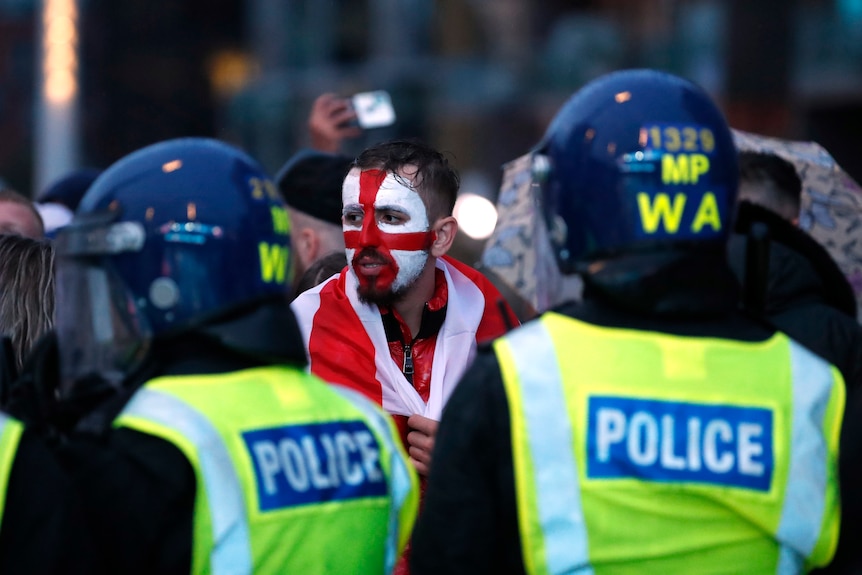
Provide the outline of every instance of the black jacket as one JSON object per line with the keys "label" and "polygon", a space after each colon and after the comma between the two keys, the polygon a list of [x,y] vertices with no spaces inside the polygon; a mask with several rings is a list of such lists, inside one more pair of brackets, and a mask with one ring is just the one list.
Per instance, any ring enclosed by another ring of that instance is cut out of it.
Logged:
{"label": "black jacket", "polygon": [[[85,505],[87,519],[83,523],[98,544],[97,557],[101,573],[188,575],[190,571],[196,482],[193,468],[181,451],[170,442],[126,428],[112,428],[111,423],[140,386],[157,376],[220,373],[275,363],[293,364],[302,369],[307,361],[299,331],[289,307],[285,304],[260,308],[253,313],[165,340],[157,341],[141,369],[127,380],[121,392],[88,393],[86,399],[70,405],[52,406],[47,411],[47,421],[34,422],[32,427],[41,429],[50,439],[54,453],[72,480]],[[57,383],[40,379],[56,373],[56,348],[42,350],[40,376],[29,383],[41,389],[49,389]]]}
{"label": "black jacket", "polygon": [[24,429],[11,470],[6,490],[0,538],[0,574],[75,574],[88,575],[95,572],[94,545],[84,520],[84,509],[68,475],[63,470],[45,444],[44,439],[31,430]]}
{"label": "black jacket", "polygon": [[729,261],[734,272],[741,282],[745,279],[745,262],[748,239],[746,234],[753,222],[764,222],[767,226],[770,234],[765,314],[771,323],[809,349],[827,360],[840,370],[849,388],[862,386],[862,327],[857,320],[856,303],[851,287],[843,274],[824,248],[806,233],[767,209],[743,201],[740,206],[737,228],[741,231],[731,238],[728,248]]}
{"label": "black jacket", "polygon": [[[413,535],[412,567],[414,575],[471,573],[524,574],[515,500],[509,408],[496,356],[489,348],[484,348],[453,393],[444,412],[436,440],[434,463],[429,479],[424,508]],[[598,325],[661,332],[687,336],[707,336],[748,341],[763,341],[774,333],[771,327],[737,311],[738,292],[728,280],[729,270],[714,257],[698,261],[686,260],[655,273],[648,273],[638,281],[622,281],[610,289],[587,282],[583,303],[566,305],[555,311]],[[842,554],[851,549],[860,519],[858,506],[844,514],[847,537],[842,533]],[[857,485],[856,475],[847,472],[847,486]],[[855,406],[856,418],[862,415],[862,406]],[[680,274],[680,269],[691,270],[687,277]],[[647,285],[639,292],[636,284]]]}

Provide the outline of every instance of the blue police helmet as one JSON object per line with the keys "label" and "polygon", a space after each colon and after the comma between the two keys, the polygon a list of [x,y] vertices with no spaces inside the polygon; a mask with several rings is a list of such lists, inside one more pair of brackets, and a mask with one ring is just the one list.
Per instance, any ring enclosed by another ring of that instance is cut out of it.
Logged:
{"label": "blue police helmet", "polygon": [[257,162],[241,151],[216,139],[182,138],[147,146],[118,161],[101,174],[82,199],[73,221],[57,236],[57,329],[63,375],[68,380],[94,371],[104,377],[120,378],[143,353],[153,336],[181,332],[273,297],[285,297],[290,280],[290,225],[280,193]]}
{"label": "blue police helmet", "polygon": [[605,75],[586,85],[566,102],[550,124],[534,158],[534,177],[542,181],[542,203],[557,261],[563,274],[584,271],[590,263],[630,253],[688,249],[707,243],[723,243],[728,238],[738,182],[736,151],[726,119],[704,90],[683,78],[653,70],[626,70]]}

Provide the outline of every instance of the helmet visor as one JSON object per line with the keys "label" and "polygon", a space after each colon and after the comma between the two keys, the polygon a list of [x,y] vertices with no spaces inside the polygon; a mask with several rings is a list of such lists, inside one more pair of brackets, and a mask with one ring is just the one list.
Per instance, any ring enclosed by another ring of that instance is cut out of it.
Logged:
{"label": "helmet visor", "polygon": [[[75,392],[76,382],[98,378],[118,387],[125,375],[141,361],[151,338],[151,332],[144,316],[139,311],[132,296],[117,274],[113,272],[110,256],[88,255],[75,255],[68,242],[74,245],[74,239],[68,237],[58,241],[58,253],[55,326],[60,353],[61,393],[67,396]],[[92,229],[87,232],[92,236]]]}

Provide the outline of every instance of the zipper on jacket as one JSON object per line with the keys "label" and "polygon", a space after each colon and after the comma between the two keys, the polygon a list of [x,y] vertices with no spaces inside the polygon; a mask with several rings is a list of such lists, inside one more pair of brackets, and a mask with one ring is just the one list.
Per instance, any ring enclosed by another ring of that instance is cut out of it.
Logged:
{"label": "zipper on jacket", "polygon": [[412,385],[412,377],[414,373],[414,367],[412,353],[412,345],[408,344],[405,344],[403,349],[404,357],[403,369],[402,370],[407,379],[408,379]]}

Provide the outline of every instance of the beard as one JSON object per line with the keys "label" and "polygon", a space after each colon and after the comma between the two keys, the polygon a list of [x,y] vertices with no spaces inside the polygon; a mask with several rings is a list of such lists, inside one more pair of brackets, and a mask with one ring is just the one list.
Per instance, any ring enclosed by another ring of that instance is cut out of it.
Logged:
{"label": "beard", "polygon": [[384,289],[378,289],[376,285],[360,285],[357,290],[358,296],[360,301],[365,304],[373,304],[383,308],[391,307],[400,301],[405,297],[407,289],[406,287],[400,290]]}
{"label": "beard", "polygon": [[[357,294],[361,302],[367,304],[374,304],[380,307],[390,307],[402,300],[417,281],[429,256],[426,251],[408,252],[402,252],[396,255],[384,254],[372,248],[364,248],[351,259],[351,267],[358,280]],[[374,276],[364,276],[356,272],[357,262],[364,259],[374,261],[382,266],[380,273]]]}

